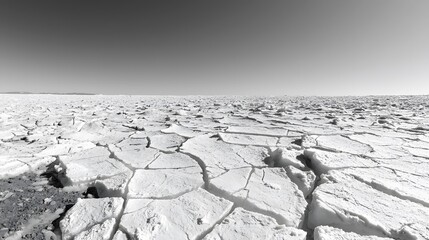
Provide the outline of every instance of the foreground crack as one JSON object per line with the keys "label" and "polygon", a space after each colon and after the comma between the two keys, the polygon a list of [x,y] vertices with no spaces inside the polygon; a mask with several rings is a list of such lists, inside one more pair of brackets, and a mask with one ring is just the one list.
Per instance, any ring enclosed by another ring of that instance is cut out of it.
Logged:
{"label": "foreground crack", "polygon": [[[247,200],[247,195],[246,198],[240,198],[236,196],[230,194],[218,188],[211,184],[210,184],[208,188],[206,190],[212,194],[218,197],[223,198],[232,202],[233,202],[235,207],[240,207],[244,209],[249,211],[258,213],[274,218],[277,222],[279,224],[285,224],[284,217],[281,215],[274,212],[269,211],[261,209]],[[246,190],[248,189],[243,189]]]}
{"label": "foreground crack", "polygon": [[203,160],[196,156],[192,154],[184,152],[180,152],[182,153],[189,156],[190,157],[197,162],[200,167],[202,170],[203,179],[204,183],[204,189],[206,189],[207,190],[209,186],[209,178],[207,172],[206,166]]}
{"label": "foreground crack", "polygon": [[[126,185],[126,186],[123,198],[124,200],[122,208],[117,218],[116,224],[115,224],[113,232],[113,236],[119,229],[120,231],[120,226],[121,220],[124,214],[125,208],[128,201],[128,196],[127,198],[129,191],[129,184],[133,177],[134,177],[136,170],[133,170],[133,172]],[[129,235],[126,231],[122,231],[127,234],[128,239],[130,239],[128,235]]]}
{"label": "foreground crack", "polygon": [[[217,225],[222,223],[236,208],[236,204],[234,202],[234,204],[229,212],[222,217],[217,221],[216,221],[212,227],[211,227],[206,231],[201,234],[196,240],[201,240],[205,238],[208,234],[212,232]],[[188,238],[189,240],[189,237]]]}
{"label": "foreground crack", "polygon": [[316,176],[316,178],[313,189],[311,191],[307,196],[306,198],[307,204],[304,214],[303,224],[302,225],[302,229],[307,232],[307,240],[313,240],[314,238],[314,229],[308,227],[309,216],[312,200],[313,202],[313,192],[322,184],[321,180],[321,176],[320,172],[318,175],[318,171],[315,171],[314,167],[312,164],[311,159],[303,155],[302,154],[302,159],[305,164]]}

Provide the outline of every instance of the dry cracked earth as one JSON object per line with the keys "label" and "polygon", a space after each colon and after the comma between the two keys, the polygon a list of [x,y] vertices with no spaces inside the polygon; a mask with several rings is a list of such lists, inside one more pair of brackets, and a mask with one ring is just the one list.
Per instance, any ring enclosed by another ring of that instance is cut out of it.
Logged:
{"label": "dry cracked earth", "polygon": [[275,97],[269,98],[221,97],[74,96],[37,95],[1,95],[0,101],[0,237],[7,239],[115,239],[320,239],[429,239],[429,96],[343,97]]}

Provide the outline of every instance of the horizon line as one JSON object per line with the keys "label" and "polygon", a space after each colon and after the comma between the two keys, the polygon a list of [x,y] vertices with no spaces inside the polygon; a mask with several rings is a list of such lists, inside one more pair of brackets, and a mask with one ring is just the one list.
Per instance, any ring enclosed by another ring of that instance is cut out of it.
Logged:
{"label": "horizon line", "polygon": [[429,96],[429,92],[428,94],[378,94],[358,95],[360,94],[352,95],[290,95],[286,94],[282,95],[257,95],[253,94],[249,95],[237,94],[115,94],[95,93],[73,92],[38,92],[16,91],[9,91],[7,92],[0,92],[0,95],[74,95],[79,96],[77,95],[86,96],[149,96],[154,97],[159,96],[182,97],[196,97],[194,96],[203,97],[367,97],[400,96]]}

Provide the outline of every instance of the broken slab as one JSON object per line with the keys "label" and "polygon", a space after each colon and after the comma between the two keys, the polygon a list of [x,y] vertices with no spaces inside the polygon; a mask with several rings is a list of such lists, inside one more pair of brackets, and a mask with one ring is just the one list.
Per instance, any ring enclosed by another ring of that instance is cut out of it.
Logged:
{"label": "broken slab", "polygon": [[297,186],[302,192],[305,198],[306,197],[313,192],[316,179],[316,175],[310,170],[304,171],[293,166],[286,166],[285,169],[289,177]]}
{"label": "broken slab", "polygon": [[49,157],[25,157],[15,159],[18,160],[26,164],[30,169],[30,171],[35,172],[42,169],[49,164],[53,163],[56,159],[57,158],[53,157],[47,156]]}
{"label": "broken slab", "polygon": [[79,142],[75,141],[66,140],[60,142],[62,143],[58,144],[53,144],[47,147],[43,150],[35,155],[40,157],[51,156],[68,155],[67,154],[79,152],[84,150],[89,149],[96,147],[95,143],[89,142]]}
{"label": "broken slab", "polygon": [[252,146],[230,145],[234,153],[240,157],[248,164],[255,167],[262,167],[266,166],[264,161],[270,156],[268,148],[264,147],[256,146]]}
{"label": "broken slab", "polygon": [[373,150],[371,153],[366,154],[366,157],[375,158],[379,158],[392,159],[400,157],[406,155],[411,155],[401,146],[394,146],[396,145],[386,146],[373,145],[371,146]]}
{"label": "broken slab", "polygon": [[225,217],[231,209],[233,204],[229,201],[215,196],[202,189],[197,189],[174,199],[168,200],[132,199],[128,200],[119,226],[134,239],[197,239],[201,237],[215,225],[219,221]]}
{"label": "broken slab", "polygon": [[63,155],[68,154],[72,146],[71,144],[54,144],[49,146],[39,153],[35,154],[40,157],[50,156]]}
{"label": "broken slab", "polygon": [[65,131],[61,133],[61,138],[64,139],[71,139],[77,141],[87,141],[96,142],[103,138],[103,135],[99,133],[90,132],[86,131],[78,131],[80,132],[72,131]]}
{"label": "broken slab", "polygon": [[276,220],[268,216],[245,210],[242,208],[238,207],[220,223],[216,225],[212,232],[211,232],[202,239],[209,240],[232,239],[274,239],[305,240],[306,238],[306,232],[302,230],[277,224]]}
{"label": "broken slab", "polygon": [[329,135],[327,136],[318,136],[316,139],[318,148],[319,147],[325,149],[331,150],[348,153],[355,154],[366,155],[373,151],[373,150],[370,146],[348,138],[340,135]]}
{"label": "broken slab", "polygon": [[119,142],[126,138],[127,138],[133,133],[131,132],[124,132],[112,130],[106,135],[103,135],[103,137],[97,141],[95,141],[96,144],[105,146],[110,144],[114,144]]}
{"label": "broken slab", "polygon": [[244,167],[240,168],[232,169],[217,177],[210,180],[209,190],[214,188],[220,191],[224,194],[233,195],[238,192],[245,189],[247,185],[248,181],[253,170],[251,167]]}
{"label": "broken slab", "polygon": [[211,138],[210,135],[201,135],[188,140],[182,146],[180,150],[185,153],[190,154],[198,158],[202,161],[205,166],[208,178],[213,178],[225,172],[230,169],[250,166],[250,164],[246,162],[246,157],[243,150],[241,155],[236,154],[233,145],[225,143],[215,138]]}
{"label": "broken slab", "polygon": [[[389,237],[402,240],[411,239],[427,239],[422,236],[426,233],[429,226],[426,220],[429,215],[429,209],[420,204],[401,199],[377,190],[368,185],[357,180],[338,171],[330,171],[328,175],[322,175],[322,184],[317,187],[313,193],[308,220],[308,227],[313,228],[323,225],[327,225],[363,235],[373,235],[383,237]],[[415,227],[411,229],[406,227],[411,226]]]}
{"label": "broken slab", "polygon": [[157,149],[147,148],[140,148],[140,150],[133,149],[121,150],[113,146],[109,146],[109,149],[113,152],[115,157],[120,160],[130,168],[134,169],[143,168],[147,167],[147,165],[154,161],[159,155],[159,151]]}
{"label": "broken slab", "polygon": [[160,131],[164,133],[174,133],[183,137],[187,138],[191,138],[197,136],[201,134],[200,132],[183,126],[174,124],[170,124],[172,125],[167,128]]}
{"label": "broken slab", "polygon": [[66,131],[61,133],[61,138],[64,139],[71,139],[77,141],[89,141],[95,143],[93,144],[104,145],[113,144],[117,143],[130,136],[131,132],[125,132],[110,130],[106,129],[106,127],[102,127],[102,129],[94,131],[82,130],[77,132],[75,131]]}
{"label": "broken slab", "polygon": [[276,146],[278,139],[277,137],[266,136],[256,135],[247,135],[243,134],[227,133],[219,133],[219,135],[222,140],[223,141],[227,143],[245,145],[266,146]]}
{"label": "broken slab", "polygon": [[96,145],[94,143],[90,142],[78,142],[80,143],[73,144],[70,148],[69,153],[74,153],[79,152],[84,150],[89,149],[96,147]]}
{"label": "broken slab", "polygon": [[[123,204],[124,200],[121,198],[109,198],[87,199],[83,199],[79,198],[76,203],[71,209],[67,211],[64,217],[60,222],[60,227],[62,234],[63,239],[67,240],[71,239],[80,233],[88,229],[97,224],[100,224],[109,219],[116,219],[119,215],[122,209]],[[95,229],[109,229],[110,224],[108,224],[103,227],[98,227]]]}
{"label": "broken slab", "polygon": [[222,129],[226,129],[227,125],[219,123],[220,122],[215,121],[212,119],[200,117],[197,114],[196,118],[194,118],[188,121],[180,121],[181,125],[185,127],[198,130],[200,132],[210,133],[217,132]]}
{"label": "broken slab", "polygon": [[403,139],[395,137],[384,136],[380,136],[372,134],[368,134],[366,133],[364,134],[358,134],[350,135],[349,138],[353,140],[355,140],[368,145],[391,146],[400,146],[404,144],[405,142]]}
{"label": "broken slab", "polygon": [[255,135],[278,137],[287,136],[288,134],[288,130],[283,128],[275,127],[264,127],[253,124],[252,126],[231,126],[226,129],[226,132],[231,133]]}
{"label": "broken slab", "polygon": [[240,206],[248,210],[264,214],[275,218],[278,223],[293,227],[299,228],[302,223],[307,202],[306,202],[303,194],[287,175],[283,168],[267,168],[261,169],[239,168],[231,170],[224,174],[211,180],[209,186],[209,190],[215,192],[219,195],[233,201]]}
{"label": "broken slab", "polygon": [[352,232],[346,232],[340,229],[328,226],[319,226],[314,229],[314,240],[328,240],[337,239],[358,240],[393,240],[392,238],[380,237],[369,235],[360,235],[356,233]]}
{"label": "broken slab", "polygon": [[114,228],[115,228],[116,220],[115,218],[111,218],[100,224],[97,224],[93,226],[89,229],[82,232],[78,234],[74,238],[74,240],[109,240],[113,234]]}
{"label": "broken slab", "polygon": [[428,206],[429,206],[429,196],[425,190],[429,184],[429,179],[426,173],[421,170],[428,166],[429,168],[429,161],[425,161],[424,159],[404,156],[396,159],[375,159],[363,158],[352,155],[341,153],[335,153],[313,150],[305,150],[304,154],[310,159],[310,163],[313,169],[318,173],[326,173],[332,170],[339,170],[343,173],[353,177],[368,184],[374,188],[384,192],[388,192],[392,195]]}
{"label": "broken slab", "polygon": [[277,145],[279,147],[290,149],[302,150],[301,143],[301,136],[298,137],[280,137],[278,142]]}
{"label": "broken slab", "polygon": [[245,190],[247,192],[247,196],[246,200],[252,205],[261,210],[261,213],[266,212],[275,217],[278,223],[293,227],[300,228],[304,217],[304,213],[307,203],[304,198],[303,194],[287,175],[283,168],[268,168],[266,169],[255,169],[254,173],[251,176]]}
{"label": "broken slab", "polygon": [[122,151],[140,151],[144,150],[147,146],[148,145],[148,141],[147,137],[143,138],[130,137],[130,138],[125,139],[122,141],[114,145]]}
{"label": "broken slab", "polygon": [[8,156],[0,156],[0,179],[8,178],[20,175],[21,174],[31,170],[29,166],[25,163],[17,159],[14,159]]}
{"label": "broken slab", "polygon": [[191,167],[193,168],[169,169],[158,169],[154,170],[142,169],[135,170],[135,174],[130,181],[128,188],[129,190],[127,196],[130,198],[150,198],[154,199],[173,198],[203,186],[204,182],[202,176],[200,167]]}
{"label": "broken slab", "polygon": [[[147,122],[165,122],[167,117],[167,114],[161,110],[156,108],[149,108],[145,110],[144,111],[142,114],[144,117],[144,119],[137,119],[140,120],[141,125],[147,125]],[[135,120],[134,122],[136,122]]]}
{"label": "broken slab", "polygon": [[402,147],[406,150],[411,154],[414,156],[429,159],[429,149],[420,148],[406,147]]}
{"label": "broken slab", "polygon": [[199,166],[196,160],[185,154],[179,152],[175,152],[175,153],[166,154],[162,153],[159,154],[159,157],[149,165],[148,164],[148,168],[153,169],[160,169],[171,168],[169,169],[178,168],[179,168],[199,167]]}
{"label": "broken slab", "polygon": [[39,168],[47,165],[55,161],[55,157],[37,157],[27,156],[23,157],[15,156],[0,156],[0,179],[11,178],[22,174],[28,172],[34,172]]}
{"label": "broken slab", "polygon": [[95,181],[94,186],[96,187],[99,197],[120,197],[125,196],[127,185],[130,179],[133,174],[134,173],[130,171],[126,171],[126,172],[115,175],[112,176],[104,179],[99,179]]}
{"label": "broken slab", "polygon": [[316,147],[317,145],[316,136],[309,135],[307,134],[303,134],[301,138],[301,146],[303,149],[312,148]]}
{"label": "broken slab", "polygon": [[308,158],[310,166],[317,174],[326,173],[331,170],[355,167],[355,168],[359,167],[363,168],[376,167],[378,163],[369,158],[363,158],[355,155],[344,153],[337,153],[319,150],[311,149],[305,149],[304,152],[304,156]]}
{"label": "broken slab", "polygon": [[94,148],[88,149],[77,153],[66,156],[60,156],[59,159],[62,167],[65,171],[66,181],[62,184],[70,185],[88,182],[105,178],[109,177],[130,171],[126,166],[117,160],[109,157],[110,153],[106,148],[102,147],[96,147]]}
{"label": "broken slab", "polygon": [[269,158],[264,159],[265,164],[269,166],[270,167],[282,167],[293,166],[296,168],[301,169],[305,169],[306,167],[303,163],[302,161],[298,160],[298,156],[302,155],[302,151],[295,150],[291,150],[284,148],[275,148],[277,149],[272,149],[270,155],[269,153]]}
{"label": "broken slab", "polygon": [[[429,175],[421,175],[411,172],[406,172],[391,168],[390,169],[386,163],[386,167],[362,168],[349,168],[341,170],[341,173],[351,176],[356,179],[367,184],[373,188],[397,197],[403,199],[424,205],[424,206],[429,207],[429,191],[427,191],[429,184]],[[424,166],[424,164],[420,164],[420,168]]]}
{"label": "broken slab", "polygon": [[410,155],[407,155],[393,159],[374,159],[374,161],[377,161],[380,165],[381,166],[399,171],[399,172],[403,172],[411,174],[418,176],[427,177],[428,175],[427,169],[429,168],[429,160],[425,158],[409,156]]}
{"label": "broken slab", "polygon": [[157,135],[149,136],[150,142],[150,147],[163,151],[169,152],[173,152],[177,150],[179,146],[181,146],[184,141],[185,143],[186,139],[186,138],[183,137],[176,134],[159,134]]}
{"label": "broken slab", "polygon": [[219,123],[220,122],[228,126],[252,126],[260,124],[256,119],[253,119],[249,117],[243,116],[230,116],[226,115],[228,116],[222,116],[222,119],[219,119]]}

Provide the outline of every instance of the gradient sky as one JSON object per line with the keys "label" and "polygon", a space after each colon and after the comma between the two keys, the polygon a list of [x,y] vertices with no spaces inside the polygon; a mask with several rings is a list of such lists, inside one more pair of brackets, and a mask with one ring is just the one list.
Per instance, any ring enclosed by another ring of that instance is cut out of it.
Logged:
{"label": "gradient sky", "polygon": [[322,95],[429,94],[429,0],[322,0],[270,1],[255,0],[237,1],[233,0],[157,1],[11,1],[0,1],[0,91],[67,92],[114,94],[229,95]]}

